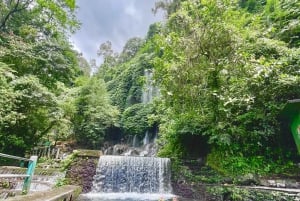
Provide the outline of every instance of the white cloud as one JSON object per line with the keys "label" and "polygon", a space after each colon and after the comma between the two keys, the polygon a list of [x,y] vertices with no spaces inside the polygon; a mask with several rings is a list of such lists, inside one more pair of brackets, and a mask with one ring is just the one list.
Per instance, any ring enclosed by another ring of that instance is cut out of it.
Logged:
{"label": "white cloud", "polygon": [[71,41],[74,41],[74,47],[82,52],[84,57],[88,60],[95,58],[97,59],[97,63],[101,62],[101,58],[97,58],[96,52],[102,42],[103,43],[108,40],[112,42],[113,48],[117,51],[121,51],[127,40],[133,37],[142,37],[146,35],[149,25],[156,21],[163,20],[161,15],[156,16],[151,12],[151,8],[154,7],[156,0],[90,0],[77,0],[77,5],[80,7],[77,12],[77,16],[82,24],[81,28],[77,33],[72,36]]}
{"label": "white cloud", "polygon": [[136,9],[134,4],[132,1],[130,4],[125,7],[125,14],[126,14],[132,17],[136,17],[137,13],[137,9]]}

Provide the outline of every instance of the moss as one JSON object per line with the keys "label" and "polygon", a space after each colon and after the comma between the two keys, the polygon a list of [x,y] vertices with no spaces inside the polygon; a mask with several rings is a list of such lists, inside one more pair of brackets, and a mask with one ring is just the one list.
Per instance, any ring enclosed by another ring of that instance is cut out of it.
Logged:
{"label": "moss", "polygon": [[98,158],[102,155],[102,151],[96,150],[95,150],[79,149],[77,150],[75,151],[77,151],[77,155],[80,157],[93,157]]}

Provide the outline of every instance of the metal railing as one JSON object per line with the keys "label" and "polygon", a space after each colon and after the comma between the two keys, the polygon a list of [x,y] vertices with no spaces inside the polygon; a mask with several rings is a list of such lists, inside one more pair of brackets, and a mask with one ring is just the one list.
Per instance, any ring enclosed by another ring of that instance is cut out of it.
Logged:
{"label": "metal railing", "polygon": [[0,173],[0,178],[24,178],[24,184],[23,182],[22,192],[23,194],[27,194],[29,192],[32,179],[36,165],[38,157],[36,156],[31,156],[29,159],[27,158],[20,157],[6,154],[0,153],[0,157],[1,157],[18,160],[21,161],[28,161],[28,167],[26,173],[27,174],[5,174],[1,175]]}

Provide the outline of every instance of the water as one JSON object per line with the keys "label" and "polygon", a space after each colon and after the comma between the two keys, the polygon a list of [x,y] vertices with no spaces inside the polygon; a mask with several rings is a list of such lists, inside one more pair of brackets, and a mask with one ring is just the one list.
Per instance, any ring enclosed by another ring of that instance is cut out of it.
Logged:
{"label": "water", "polygon": [[149,133],[150,132],[146,131],[143,141],[143,145],[146,145],[150,143],[150,140]]}
{"label": "water", "polygon": [[137,135],[134,135],[132,143],[132,147],[139,147],[139,143]]}
{"label": "water", "polygon": [[105,155],[100,157],[96,174],[94,177],[92,192],[90,193],[81,195],[79,199],[81,201],[117,201],[121,200],[130,201],[171,200],[175,196],[170,193],[172,192],[171,185],[170,159],[165,158],[149,157],[118,156],[117,156]]}
{"label": "water", "polygon": [[166,194],[171,192],[170,177],[170,160],[166,158],[146,157],[120,156],[101,156],[99,160],[98,168],[94,177],[92,193],[102,192],[109,193],[118,193],[122,192],[137,193],[155,193]]}
{"label": "water", "polygon": [[159,90],[155,85],[154,87],[153,78],[153,73],[151,69],[147,69],[144,71],[144,75],[146,79],[145,86],[143,87],[142,96],[142,100],[141,100],[144,104],[148,103],[152,101],[153,97],[159,96]]}
{"label": "water", "polygon": [[158,201],[162,200],[165,201],[172,201],[175,196],[171,194],[150,194],[130,193],[111,193],[93,194],[89,194],[82,195],[79,197],[79,201],[155,201],[153,200]]}

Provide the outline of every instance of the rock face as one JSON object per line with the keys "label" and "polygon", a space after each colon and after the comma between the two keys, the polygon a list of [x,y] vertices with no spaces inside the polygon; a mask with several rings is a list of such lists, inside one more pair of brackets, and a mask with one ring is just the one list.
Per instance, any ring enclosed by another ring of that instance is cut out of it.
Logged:
{"label": "rock face", "polygon": [[139,147],[130,147],[129,145],[123,144],[117,144],[113,146],[108,147],[104,152],[104,155],[112,155],[131,156],[143,156],[150,157],[155,156],[157,151],[157,147],[155,143],[153,142],[141,146]]}
{"label": "rock face", "polygon": [[74,158],[72,162],[67,170],[65,178],[66,178],[69,184],[81,186],[83,191],[81,192],[86,193],[91,191],[92,187],[93,178],[96,173],[96,169],[99,158],[99,155],[101,155],[101,151],[83,150],[79,150]]}
{"label": "rock face", "polygon": [[259,184],[259,180],[258,176],[250,173],[248,173],[248,174],[240,176],[241,177],[237,178],[237,184],[242,185],[257,185]]}

